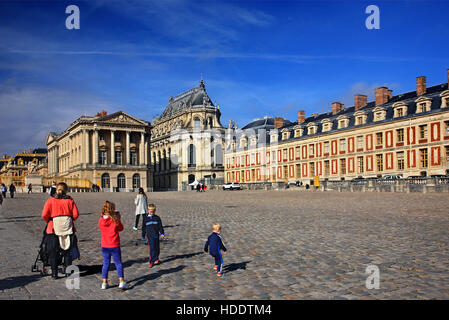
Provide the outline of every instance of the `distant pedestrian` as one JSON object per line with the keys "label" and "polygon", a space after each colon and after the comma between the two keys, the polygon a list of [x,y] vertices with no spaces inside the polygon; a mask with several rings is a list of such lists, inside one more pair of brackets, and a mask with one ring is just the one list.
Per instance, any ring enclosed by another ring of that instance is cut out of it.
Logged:
{"label": "distant pedestrian", "polygon": [[202,191],[201,190],[201,185],[198,183],[196,186],[197,193],[198,192]]}
{"label": "distant pedestrian", "polygon": [[32,193],[32,185],[31,182],[28,186],[28,194]]}
{"label": "distant pedestrian", "polygon": [[115,204],[106,200],[101,210],[101,215],[99,221],[99,228],[102,234],[101,243],[101,251],[103,256],[102,279],[102,284],[101,289],[108,289],[108,275],[112,255],[119,279],[119,289],[128,289],[129,285],[124,281],[124,271],[121,256],[120,239],[119,232],[123,230],[120,213],[116,211]]}
{"label": "distant pedestrian", "polygon": [[144,223],[144,216],[148,214],[148,200],[143,188],[139,188],[138,195],[136,196],[135,203],[136,207],[135,214],[135,223],[133,229],[137,231],[138,229],[138,225],[140,217],[142,217],[141,236],[143,241],[144,239],[145,241],[145,235],[146,227]]}
{"label": "distant pedestrian", "polygon": [[5,184],[3,182],[0,188],[0,190],[2,194],[3,198],[6,198],[7,188]]}
{"label": "distant pedestrian", "polygon": [[3,197],[1,193],[0,194],[0,208],[2,205],[3,201]]}
{"label": "distant pedestrian", "polygon": [[57,194],[56,193],[57,186],[55,181],[53,181],[53,185],[50,187],[49,194],[52,198],[53,197]]}
{"label": "distant pedestrian", "polygon": [[208,238],[204,247],[204,251],[207,253],[208,251],[215,260],[215,264],[213,268],[217,273],[217,277],[222,277],[223,273],[222,266],[223,268],[223,260],[221,252],[222,250],[224,255],[228,251],[223,242],[223,240],[220,234],[221,232],[221,225],[216,223],[212,225],[212,234]]}
{"label": "distant pedestrian", "polygon": [[14,194],[16,191],[16,189],[13,183],[11,183],[11,185],[9,187],[10,197],[13,198],[14,198]]}
{"label": "distant pedestrian", "polygon": [[148,204],[148,215],[144,216],[144,223],[146,227],[146,237],[148,241],[149,251],[149,266],[150,268],[160,263],[159,258],[160,250],[159,235],[163,240],[165,236],[164,231],[161,219],[156,213],[156,206],[153,204]]}
{"label": "distant pedestrian", "polygon": [[201,184],[201,192],[204,192],[204,184]]}

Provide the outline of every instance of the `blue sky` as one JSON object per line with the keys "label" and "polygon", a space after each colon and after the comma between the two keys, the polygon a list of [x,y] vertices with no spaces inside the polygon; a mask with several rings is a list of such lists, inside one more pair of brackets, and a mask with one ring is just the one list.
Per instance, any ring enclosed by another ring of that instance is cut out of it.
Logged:
{"label": "blue sky", "polygon": [[[240,128],[254,118],[266,115],[280,116],[295,122],[298,110],[305,110],[307,114],[330,111],[332,101],[340,101],[352,107],[354,93],[367,94],[370,101],[374,98],[374,88],[387,85],[395,94],[415,90],[416,76],[426,75],[428,86],[447,82],[446,71],[449,67],[449,32],[449,1],[242,1],[128,0],[54,1],[0,1],[0,153],[14,154],[25,149],[44,146],[48,131],[60,132],[82,114],[93,115],[104,108],[110,113],[120,110],[149,121],[166,107],[169,98],[198,85],[202,74],[210,97],[219,104],[224,127],[233,118]],[[373,4],[380,8],[380,30],[369,30],[365,27],[366,7]],[[67,5],[76,4],[80,10],[80,30],[68,30],[65,26]]]}

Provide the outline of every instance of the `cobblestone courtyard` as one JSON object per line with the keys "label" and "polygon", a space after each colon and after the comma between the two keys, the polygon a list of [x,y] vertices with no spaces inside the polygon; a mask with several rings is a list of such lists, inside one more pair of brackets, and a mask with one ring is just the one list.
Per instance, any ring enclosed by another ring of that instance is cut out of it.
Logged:
{"label": "cobblestone courtyard", "polygon": [[[148,269],[148,248],[142,244],[135,246],[134,241],[140,236],[140,231],[133,231],[135,193],[71,193],[81,213],[76,225],[82,259],[74,262],[81,269],[80,290],[67,290],[64,278],[52,280],[29,270],[36,257],[44,226],[40,213],[48,196],[44,194],[17,194],[14,199],[5,198],[0,215],[0,238],[1,254],[0,299],[262,299],[449,299],[449,263],[448,232],[449,228],[448,195],[443,193],[418,194],[313,192],[290,189],[279,191],[221,191],[148,193],[149,200],[157,205],[157,214],[161,216],[166,232],[166,240],[161,242],[161,265]],[[127,292],[117,289],[117,276],[115,270],[110,271],[111,289],[100,291],[102,258],[100,248],[101,235],[97,226],[101,205],[106,199],[115,202],[122,215],[125,230],[121,233],[122,257],[125,268],[125,277],[131,287]],[[213,222],[221,223],[223,239],[229,250],[224,259],[225,275],[218,279],[212,269],[214,259],[202,251]],[[380,289],[367,289],[365,283],[368,276],[365,272],[367,265],[377,265],[380,271]]]}

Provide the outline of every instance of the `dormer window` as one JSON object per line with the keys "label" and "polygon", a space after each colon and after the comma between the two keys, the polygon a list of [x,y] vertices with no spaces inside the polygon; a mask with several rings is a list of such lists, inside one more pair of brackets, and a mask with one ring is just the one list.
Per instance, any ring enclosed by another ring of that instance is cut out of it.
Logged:
{"label": "dormer window", "polygon": [[287,140],[289,137],[290,136],[290,132],[288,131],[284,132],[282,134],[282,140]]}
{"label": "dormer window", "polygon": [[256,137],[252,137],[250,141],[250,144],[251,146],[255,146],[257,143],[257,138]]}
{"label": "dormer window", "polygon": [[380,107],[376,107],[373,111],[374,115],[374,121],[380,121],[385,120],[386,116],[386,112],[385,108]]}
{"label": "dormer window", "polygon": [[441,100],[441,108],[448,108],[449,106],[449,90],[447,90],[445,91],[440,94]]}
{"label": "dormer window", "polygon": [[241,139],[240,142],[240,148],[244,148],[247,147],[248,143],[247,145],[247,138],[245,137]]}
{"label": "dormer window", "polygon": [[308,135],[310,135],[315,134],[317,130],[317,126],[316,124],[312,122],[313,123],[309,123],[307,130],[308,128]]}
{"label": "dormer window", "polygon": [[366,113],[362,111],[359,111],[354,113],[355,121],[355,125],[361,125],[366,123],[367,114]]}
{"label": "dormer window", "polygon": [[278,135],[276,134],[272,134],[270,137],[271,142],[277,142],[277,139]]}
{"label": "dormer window", "polygon": [[332,122],[328,119],[324,119],[322,122],[322,132],[326,132],[331,130],[332,128]]}
{"label": "dormer window", "polygon": [[338,124],[338,129],[345,128],[347,127],[349,123],[349,119],[345,116],[341,116],[337,118]]}
{"label": "dormer window", "polygon": [[430,108],[432,101],[430,98],[421,97],[416,100],[415,99],[416,105],[416,113],[420,113],[430,111]]}
{"label": "dormer window", "polygon": [[302,128],[295,128],[294,133],[294,137],[299,137],[303,135],[303,133],[304,129]]}
{"label": "dormer window", "polygon": [[407,104],[402,102],[403,103],[399,102],[393,105],[394,113],[393,118],[405,116],[407,115]]}

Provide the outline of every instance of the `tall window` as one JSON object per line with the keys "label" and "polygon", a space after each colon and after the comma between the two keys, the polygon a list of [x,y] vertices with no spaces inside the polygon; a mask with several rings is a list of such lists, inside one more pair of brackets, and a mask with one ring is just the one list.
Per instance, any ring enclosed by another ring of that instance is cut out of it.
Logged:
{"label": "tall window", "polygon": [[446,136],[449,136],[449,121],[444,121],[444,129],[445,127],[444,131]]}
{"label": "tall window", "polygon": [[346,152],[346,139],[340,139],[340,151],[342,152]]}
{"label": "tall window", "polygon": [[428,154],[427,149],[420,149],[420,162],[421,168],[427,168],[428,164]]}
{"label": "tall window", "polygon": [[383,133],[381,132],[377,133],[376,134],[376,144],[378,145],[382,145],[383,143]]}
{"label": "tall window", "polygon": [[378,154],[377,156],[376,154],[376,159],[377,171],[379,172],[383,171],[383,156],[382,154]]}
{"label": "tall window", "polygon": [[449,164],[449,146],[445,146],[446,163]]}
{"label": "tall window", "polygon": [[131,152],[130,155],[131,165],[137,165],[137,153],[135,152]]}
{"label": "tall window", "polygon": [[324,153],[329,153],[329,142],[327,141],[325,142],[324,143]]}
{"label": "tall window", "polygon": [[427,138],[427,125],[422,125],[420,126],[419,127],[419,135],[420,139],[423,139]]}
{"label": "tall window", "polygon": [[120,151],[115,151],[115,163],[118,165],[122,165],[122,152]]}
{"label": "tall window", "polygon": [[125,175],[121,173],[117,177],[117,187],[120,189],[125,189],[126,187],[126,180]]}
{"label": "tall window", "polygon": [[358,173],[364,173],[364,160],[363,156],[359,156],[361,157],[357,157],[357,163],[358,169]]}
{"label": "tall window", "polygon": [[193,127],[199,129],[201,128],[201,120],[198,118],[194,118],[194,123]]}
{"label": "tall window", "polygon": [[310,156],[314,156],[314,151],[315,147],[314,149],[314,144],[310,144],[309,147],[309,154]]}
{"label": "tall window", "polygon": [[119,132],[115,132],[117,133],[114,133],[114,138],[115,142],[121,142],[121,136]]}
{"label": "tall window", "polygon": [[313,177],[315,176],[315,164],[316,163],[313,162],[309,163],[310,169],[310,176]]}
{"label": "tall window", "polygon": [[404,129],[402,128],[403,129],[398,129],[396,130],[397,134],[397,142],[404,142]]}
{"label": "tall window", "polygon": [[105,151],[100,151],[100,164],[107,164],[107,152]]}
{"label": "tall window", "polygon": [[195,148],[196,147],[192,144],[190,144],[188,148],[188,166],[191,167],[195,167],[196,165]]}
{"label": "tall window", "polygon": [[325,176],[329,176],[330,172],[330,164],[329,160],[325,160],[324,163],[324,174]]}
{"label": "tall window", "polygon": [[285,166],[283,167],[284,171],[284,177],[283,175],[284,179],[288,179],[288,166]]}
{"label": "tall window", "polygon": [[363,149],[363,136],[357,136],[357,148],[359,149]]}
{"label": "tall window", "polygon": [[301,150],[300,146],[296,146],[295,148],[296,158],[298,158],[299,160],[300,156],[300,152],[301,154],[300,148]]}
{"label": "tall window", "polygon": [[301,164],[297,164],[295,165],[296,173],[296,177],[297,179],[301,178]]}
{"label": "tall window", "polygon": [[341,174],[346,174],[346,159],[340,159],[340,170]]}
{"label": "tall window", "polygon": [[404,170],[404,152],[398,152],[396,153],[397,157],[397,164],[398,170]]}
{"label": "tall window", "polygon": [[132,178],[133,189],[137,189],[140,188],[140,175],[138,174],[134,174]]}
{"label": "tall window", "polygon": [[288,159],[287,149],[283,149],[283,159]]}

